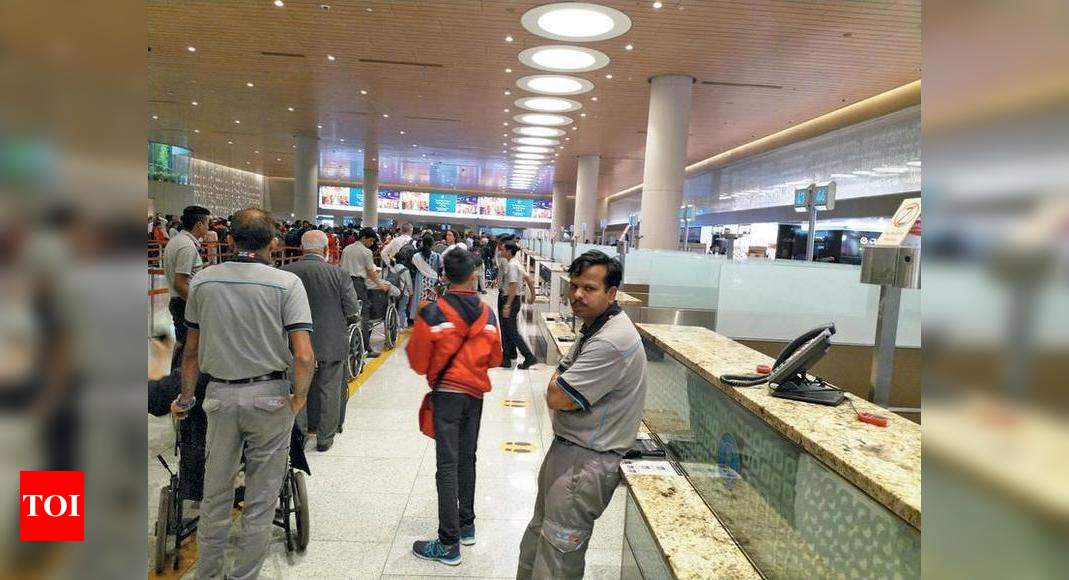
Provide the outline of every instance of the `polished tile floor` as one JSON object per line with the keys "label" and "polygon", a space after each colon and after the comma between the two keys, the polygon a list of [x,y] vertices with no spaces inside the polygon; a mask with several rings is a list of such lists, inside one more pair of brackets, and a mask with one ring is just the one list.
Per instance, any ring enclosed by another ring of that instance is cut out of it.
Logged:
{"label": "polished tile floor", "polygon": [[[410,552],[413,540],[435,538],[437,528],[434,442],[417,431],[417,409],[426,389],[425,380],[409,370],[403,350],[398,349],[370,376],[350,400],[344,434],[339,435],[327,453],[308,452],[313,476],[308,479],[311,513],[312,540],[306,552],[287,555],[278,530],[261,578],[506,578],[515,576],[521,536],[533,510],[538,469],[552,434],[543,394],[552,369],[542,364],[528,370],[492,369],[493,391],[486,396],[479,442],[476,513],[477,545],[462,548],[463,564],[453,567],[416,558]],[[621,487],[595,528],[587,558],[586,578],[619,578],[623,525],[623,491]],[[174,440],[170,420],[150,418],[150,455],[169,449]],[[149,519],[154,522],[158,490],[167,475],[154,460],[149,467]],[[532,443],[534,450],[526,454],[505,451],[505,442]],[[526,402],[526,406],[506,406],[506,400]]]}

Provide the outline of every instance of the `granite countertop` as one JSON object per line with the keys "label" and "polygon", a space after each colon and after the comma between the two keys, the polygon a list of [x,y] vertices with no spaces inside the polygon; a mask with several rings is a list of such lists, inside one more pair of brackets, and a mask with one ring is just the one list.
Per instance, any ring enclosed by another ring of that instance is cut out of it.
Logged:
{"label": "granite countertop", "polygon": [[555,344],[561,356],[568,352],[574,343],[576,335],[572,331],[570,325],[559,320],[559,315],[553,313],[543,312],[541,314],[542,321],[550,335],[553,344]]}
{"label": "granite countertop", "polygon": [[616,301],[620,306],[633,305],[641,305],[641,300],[640,300],[625,292],[618,290],[616,296]]}
{"label": "granite countertop", "polygon": [[642,513],[674,577],[680,579],[706,579],[710,578],[757,579],[761,577],[739,547],[708,508],[686,477],[681,475],[637,475],[624,473],[623,477],[637,506]]}
{"label": "granite countertop", "polygon": [[804,403],[771,397],[767,388],[733,388],[721,384],[717,377],[726,373],[751,373],[758,364],[772,364],[774,359],[705,328],[641,323],[636,325],[641,334],[733,399],[844,478],[919,530],[921,526],[921,430],[919,425],[855,396],[847,394],[858,410],[876,413],[888,417],[888,427],[882,428],[857,421],[849,403],[834,407]]}

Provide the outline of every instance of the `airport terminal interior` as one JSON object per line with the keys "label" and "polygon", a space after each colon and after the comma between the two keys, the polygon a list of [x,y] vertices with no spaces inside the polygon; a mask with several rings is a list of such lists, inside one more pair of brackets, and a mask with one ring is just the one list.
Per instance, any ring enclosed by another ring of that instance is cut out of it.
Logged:
{"label": "airport terminal interior", "polygon": [[[921,572],[921,1],[613,0],[544,3],[519,0],[161,0],[148,3],[147,267],[149,578],[201,578],[202,489],[213,461],[203,453],[228,417],[207,407],[212,393],[253,387],[215,382],[182,420],[175,416],[189,336],[213,333],[205,312],[196,323],[186,300],[236,261],[261,261],[286,271],[316,252],[357,296],[356,311],[324,323],[312,299],[312,337],[320,374],[337,367],[337,408],[317,397],[293,425],[288,457],[273,513],[260,578],[524,578],[521,543],[537,511],[545,509],[534,578],[916,578]],[[458,247],[470,250],[476,301],[489,313],[487,329],[506,338],[503,364],[492,364],[478,424],[473,534],[450,546],[440,532],[441,441],[423,434],[421,408],[431,380],[413,370],[416,340],[455,326],[428,317],[454,308],[444,270]],[[262,458],[250,451],[235,479],[225,570],[249,558],[245,483],[259,476]],[[608,313],[595,318],[579,296],[589,272],[571,266],[602,253],[621,274]],[[610,329],[636,339],[590,381],[611,394],[599,399],[568,383]],[[259,208],[274,220],[270,247],[254,257],[233,241],[247,208]],[[613,468],[590,476],[590,460],[565,466],[574,495],[540,494],[564,449],[592,454]],[[226,368],[204,349],[267,350],[239,328],[233,344],[199,341],[199,361]],[[337,325],[339,361],[323,357],[316,331]],[[624,430],[630,449],[607,451],[595,443],[607,430]],[[613,484],[596,499],[579,492],[586,475]],[[549,517],[586,509],[593,531]],[[595,423],[589,441],[561,427],[585,417]],[[532,355],[509,354],[513,327]],[[175,243],[194,249],[185,274]],[[617,377],[635,360],[642,360],[640,377]],[[278,321],[278,344],[298,345]],[[642,387],[623,410],[617,395]],[[309,298],[325,292],[301,277]],[[322,434],[332,420],[339,426],[331,442]],[[421,555],[414,542],[439,541]]]}

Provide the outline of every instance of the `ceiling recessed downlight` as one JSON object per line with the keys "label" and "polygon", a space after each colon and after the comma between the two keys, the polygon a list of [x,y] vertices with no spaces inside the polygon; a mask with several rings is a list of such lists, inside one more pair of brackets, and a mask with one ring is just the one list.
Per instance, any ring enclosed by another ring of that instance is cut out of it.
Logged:
{"label": "ceiling recessed downlight", "polygon": [[518,57],[521,62],[533,68],[547,71],[573,73],[593,71],[608,65],[610,61],[609,57],[602,52],[584,47],[561,45],[550,45],[529,48],[519,53]]}
{"label": "ceiling recessed downlight", "polygon": [[583,78],[564,75],[533,75],[520,78],[516,82],[517,86],[525,90],[536,93],[561,96],[577,95],[591,91],[594,87],[593,83]]}
{"label": "ceiling recessed downlight", "polygon": [[560,142],[557,140],[538,137],[520,137],[512,139],[512,142],[523,145],[548,146],[558,145]]}
{"label": "ceiling recessed downlight", "polygon": [[571,112],[582,108],[582,104],[576,101],[559,97],[525,97],[515,100],[516,106],[526,109],[535,111],[553,113],[560,113]]}
{"label": "ceiling recessed downlight", "polygon": [[525,153],[549,153],[553,152],[553,148],[549,147],[530,146],[524,145],[512,147],[512,150]]}
{"label": "ceiling recessed downlight", "polygon": [[521,135],[535,137],[558,137],[567,134],[564,130],[546,127],[526,126],[513,129],[513,132]]}
{"label": "ceiling recessed downlight", "polygon": [[513,117],[516,122],[531,125],[554,126],[565,126],[570,124],[574,121],[571,118],[561,115],[541,113],[524,113]]}
{"label": "ceiling recessed downlight", "polygon": [[610,39],[625,33],[631,28],[631,20],[627,15],[615,9],[600,5],[581,2],[560,2],[539,6],[528,10],[521,18],[521,23],[525,29],[537,35],[556,40],[583,42],[590,42]]}

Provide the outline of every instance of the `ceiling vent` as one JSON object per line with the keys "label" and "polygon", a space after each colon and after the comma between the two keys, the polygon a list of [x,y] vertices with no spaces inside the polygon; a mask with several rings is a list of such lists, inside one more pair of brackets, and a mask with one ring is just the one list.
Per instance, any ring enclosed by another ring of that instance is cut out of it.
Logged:
{"label": "ceiling vent", "polygon": [[413,116],[406,116],[405,118],[409,120],[433,121],[440,122],[459,123],[462,121],[458,119],[444,118],[431,117]]}
{"label": "ceiling vent", "polygon": [[378,59],[359,59],[359,62],[374,64],[383,64],[403,66],[411,66],[429,68],[443,68],[443,64],[429,63],[425,63],[405,61],[382,60]]}
{"label": "ceiling vent", "polygon": [[268,51],[262,51],[260,55],[266,56],[288,58],[306,58],[306,55],[302,54],[294,53],[276,52]]}

